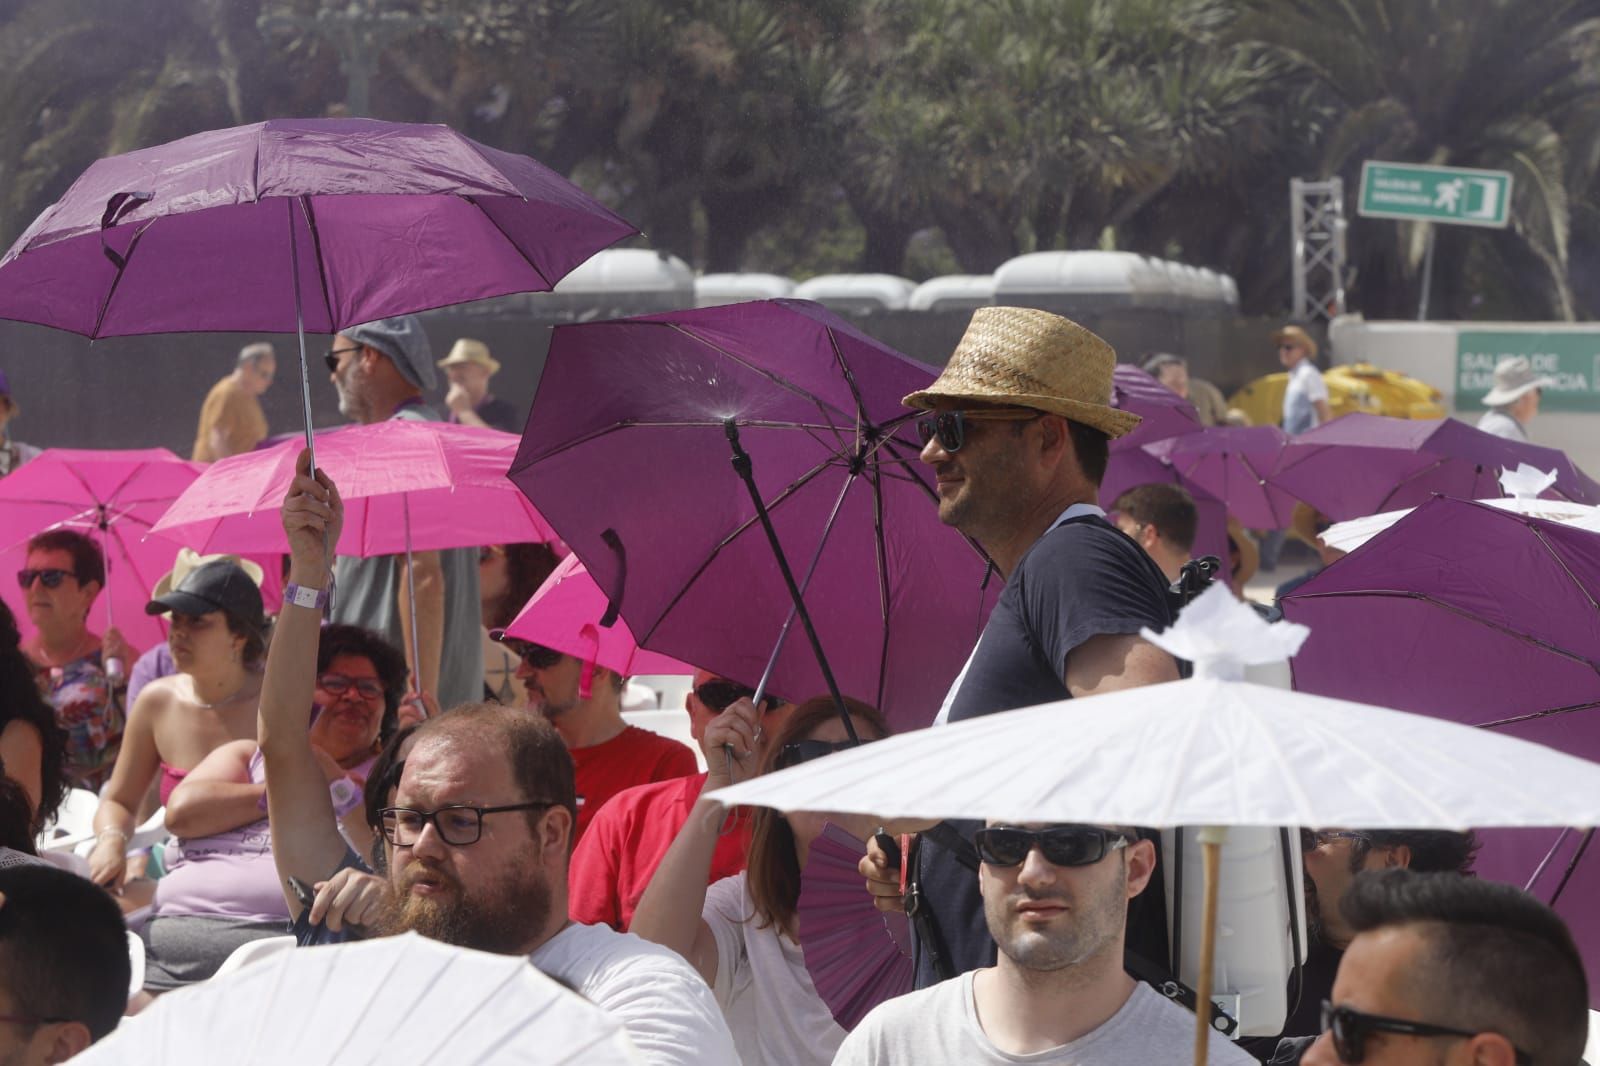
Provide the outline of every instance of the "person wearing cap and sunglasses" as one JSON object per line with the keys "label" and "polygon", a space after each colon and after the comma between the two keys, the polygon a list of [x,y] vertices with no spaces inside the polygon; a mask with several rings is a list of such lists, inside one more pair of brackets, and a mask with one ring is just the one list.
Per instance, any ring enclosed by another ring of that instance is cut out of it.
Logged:
{"label": "person wearing cap and sunglasses", "polygon": [[[1446,873],[1422,874],[1397,869],[1357,876],[1340,909],[1355,935],[1341,961],[1331,994],[1321,1005],[1323,1031],[1298,1060],[1307,1066],[1573,1066],[1582,1060],[1589,1028],[1588,989],[1583,962],[1567,926],[1552,909],[1517,887]],[[1275,1062],[1294,1062],[1288,1048]]]}
{"label": "person wearing cap and sunglasses", "polygon": [[[411,663],[413,689],[445,707],[482,698],[483,660],[477,551],[473,548],[413,552],[418,663]],[[428,338],[420,320],[409,314],[352,326],[337,335],[325,358],[343,415],[365,425],[389,420],[442,421],[440,415],[424,401],[424,391],[434,389],[437,379]],[[412,615],[406,607],[407,557],[402,555],[365,558],[339,557],[333,567],[337,594],[333,597],[330,620],[374,630],[410,655]]]}
{"label": "person wearing cap and sunglasses", "polygon": [[[634,786],[617,793],[594,815],[574,852],[569,877],[569,909],[574,920],[627,930],[646,887],[697,802],[709,774],[702,772],[688,776]],[[700,744],[709,724],[737,700],[754,698],[754,689],[700,669],[686,698],[692,738]],[[750,824],[748,816],[737,812],[719,835],[707,875],[708,884],[739,873],[745,866]],[[763,697],[762,738],[771,738],[780,728],[794,707],[769,694]]]}
{"label": "person wearing cap and sunglasses", "polygon": [[[734,702],[708,725],[700,741],[709,769],[696,804],[652,878],[634,917],[633,932],[682,954],[710,985],[739,1044],[743,1066],[828,1066],[846,1034],[812,984],[798,940],[800,881],[811,845],[829,822],[864,840],[877,822],[862,816],[756,809],[751,826],[748,869],[707,886],[707,874],[730,815],[713,793],[737,781],[830,755],[853,745],[832,697],[823,696],[800,703],[780,724],[766,721],[748,698]],[[866,743],[889,735],[886,721],[874,707],[845,697],[856,734]]]}
{"label": "person wearing cap and sunglasses", "polygon": [[[1141,629],[1162,630],[1172,623],[1165,576],[1140,546],[1107,521],[1097,502],[1112,439],[1137,427],[1141,418],[1111,406],[1115,351],[1098,336],[1065,318],[1030,308],[979,308],[945,370],[930,387],[905,398],[906,405],[928,412],[916,422],[923,448],[920,459],[933,471],[939,519],[977,541],[1006,582],[976,646],[952,687],[935,721],[958,721],[1021,707],[1178,679],[1176,660],[1139,636]],[[923,835],[910,862],[923,904],[915,922],[918,987],[993,962],[995,947],[984,925],[968,841]],[[881,909],[901,909],[903,898],[898,868],[874,843],[860,867]],[[949,822],[944,827],[968,836],[977,823]]]}
{"label": "person wearing cap and sunglasses", "polygon": [[[912,1062],[924,1066],[987,1066],[1025,1061],[1047,1066],[1118,1066],[1193,1061],[1194,1020],[1191,1013],[1124,971],[1125,929],[1130,901],[1144,891],[1156,870],[1155,844],[1128,827],[1077,824],[1055,825],[991,821],[972,835],[980,863],[977,874],[987,927],[999,949],[996,963],[878,1005],[852,1032],[835,1060],[835,1066],[884,1066]],[[1210,1041],[1208,1063],[1247,1066],[1255,1061],[1228,1040]]]}

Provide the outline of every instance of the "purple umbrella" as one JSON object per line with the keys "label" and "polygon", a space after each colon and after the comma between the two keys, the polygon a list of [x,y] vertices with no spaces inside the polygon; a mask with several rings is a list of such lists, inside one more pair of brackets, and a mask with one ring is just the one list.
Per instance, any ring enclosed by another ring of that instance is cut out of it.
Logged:
{"label": "purple umbrella", "polygon": [[[1503,731],[1593,760],[1600,756],[1600,533],[1465,501],[1435,497],[1283,599],[1286,617],[1311,626],[1311,635],[1291,664],[1298,691],[1385,705]],[[1481,875],[1525,885],[1569,914],[1594,976],[1600,977],[1600,916],[1589,903],[1600,880],[1600,848],[1588,845],[1588,833],[1521,830],[1490,833],[1478,866]]]}
{"label": "purple umbrella", "polygon": [[1173,468],[1180,483],[1192,491],[1200,490],[1224,502],[1228,511],[1249,529],[1287,529],[1296,500],[1285,491],[1267,481],[1290,437],[1274,426],[1243,427],[1207,427],[1197,432],[1145,444],[1144,450]]}
{"label": "purple umbrella", "polygon": [[[1180,484],[1180,478],[1174,469],[1140,447],[1130,450],[1118,449],[1113,441],[1106,473],[1101,485],[1100,503],[1108,512],[1114,510],[1118,498],[1129,489],[1147,483]],[[1195,556],[1214,555],[1226,565],[1229,557],[1227,527],[1228,511],[1223,503],[1203,490],[1188,486],[1188,490],[1195,501],[1197,512],[1197,533],[1192,551]]]}
{"label": "purple umbrella", "polygon": [[[307,380],[303,333],[332,333],[364,321],[514,292],[544,291],[595,252],[638,231],[563,178],[534,161],[473,142],[442,125],[412,125],[363,119],[276,120],[205,133],[97,161],[29,227],[0,262],[0,317],[38,323],[93,337],[188,331],[299,332],[303,381]],[[309,444],[309,385],[304,396]]]}
{"label": "purple umbrella", "polygon": [[1143,420],[1134,430],[1112,442],[1113,451],[1131,450],[1153,441],[1198,431],[1203,427],[1194,405],[1155,380],[1151,375],[1140,369],[1126,364],[1118,364],[1114,371],[1112,405],[1140,416]]}
{"label": "purple umbrella", "polygon": [[1336,521],[1414,506],[1437,494],[1466,500],[1502,496],[1497,480],[1500,471],[1525,463],[1558,474],[1555,485],[1546,496],[1589,504],[1600,504],[1600,485],[1581,472],[1561,451],[1503,439],[1453,419],[1409,420],[1354,412],[1292,438],[1270,479],[1272,483]]}
{"label": "purple umbrella", "polygon": [[584,563],[643,646],[748,683],[770,675],[771,690],[799,700],[826,691],[827,681],[811,647],[781,639],[790,619],[791,598],[751,501],[730,464],[729,419],[752,460],[754,481],[816,623],[817,636],[842,692],[879,706],[899,731],[929,723],[986,618],[985,559],[967,540],[938,521],[931,470],[918,461],[919,445],[902,397],[932,381],[932,370],[867,337],[815,304],[772,300],[557,328],[512,477]]}

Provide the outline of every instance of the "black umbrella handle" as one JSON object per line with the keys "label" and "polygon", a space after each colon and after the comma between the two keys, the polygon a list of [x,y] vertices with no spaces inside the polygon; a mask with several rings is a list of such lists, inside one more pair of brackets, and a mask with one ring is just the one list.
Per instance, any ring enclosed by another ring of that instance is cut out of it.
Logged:
{"label": "black umbrella handle", "polygon": [[784,553],[767,509],[754,480],[752,459],[741,446],[739,430],[734,419],[730,418],[723,421],[725,434],[731,446],[733,468],[746,487],[771,548],[795,609],[810,643],[829,692],[852,744],[859,745],[860,741],[796,581]]}

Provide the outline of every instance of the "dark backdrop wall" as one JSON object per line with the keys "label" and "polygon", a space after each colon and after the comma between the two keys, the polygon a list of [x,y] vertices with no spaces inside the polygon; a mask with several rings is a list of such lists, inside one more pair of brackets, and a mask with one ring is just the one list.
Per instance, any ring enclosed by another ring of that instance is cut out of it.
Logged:
{"label": "dark backdrop wall", "polygon": [[[191,453],[199,409],[209,388],[232,370],[237,352],[245,344],[264,339],[276,344],[278,377],[262,400],[273,434],[296,432],[302,425],[294,335],[186,334],[104,339],[92,343],[74,335],[21,323],[0,322],[0,368],[5,371],[23,413],[10,425],[13,438],[42,447],[127,448],[162,446],[186,457]],[[1154,350],[1171,350],[1188,356],[1192,374],[1212,381],[1228,393],[1254,377],[1279,370],[1269,336],[1277,321],[1228,317],[1183,318],[1169,313],[1118,309],[1074,309],[1074,317],[1109,340],[1125,361],[1137,363]],[[448,309],[423,315],[437,358],[442,358],[456,338],[469,335],[487,343],[504,368],[491,385],[495,392],[525,410],[530,406],[544,364],[552,321],[515,300]],[[963,312],[902,312],[849,316],[861,329],[911,356],[940,367],[959,340],[971,313]],[[322,355],[331,346],[329,336],[307,337],[314,421],[319,428],[343,424]],[[442,409],[445,384],[443,375],[431,399]]]}

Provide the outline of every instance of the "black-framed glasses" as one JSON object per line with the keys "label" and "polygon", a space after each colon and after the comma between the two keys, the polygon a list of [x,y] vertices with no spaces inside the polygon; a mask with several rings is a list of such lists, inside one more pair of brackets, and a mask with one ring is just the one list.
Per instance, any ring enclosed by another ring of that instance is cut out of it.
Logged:
{"label": "black-framed glasses", "polygon": [[55,568],[44,569],[20,569],[16,575],[19,587],[23,590],[29,590],[36,580],[41,581],[46,589],[53,589],[59,587],[65,578],[74,576],[74,571]]}
{"label": "black-framed glasses", "polygon": [[369,700],[381,699],[384,695],[384,687],[378,679],[365,677],[357,678],[335,673],[324,673],[317,678],[317,686],[335,697],[342,696],[353,687],[360,696]]}
{"label": "black-framed glasses", "polygon": [[[1358,1066],[1364,1059],[1366,1037],[1371,1033],[1378,1032],[1420,1037],[1449,1037],[1469,1039],[1481,1034],[1478,1032],[1365,1013],[1346,1007],[1337,1007],[1324,999],[1321,1008],[1321,1024],[1323,1031],[1331,1033],[1333,1045],[1340,1062],[1348,1066]],[[1532,1055],[1512,1045],[1517,1066],[1531,1066]]]}
{"label": "black-framed glasses", "polygon": [[783,769],[852,748],[857,746],[856,742],[849,740],[834,742],[810,739],[786,743],[780,750],[775,763],[775,769]]}
{"label": "black-framed glasses", "polygon": [[1044,858],[1053,865],[1070,867],[1092,865],[1099,862],[1110,852],[1126,846],[1131,842],[1125,833],[1094,826],[1071,825],[1035,830],[1006,826],[989,827],[977,830],[974,835],[974,843],[981,859],[989,865],[1000,867],[1020,866],[1035,847],[1039,848]]}
{"label": "black-framed glasses", "polygon": [[919,440],[924,447],[936,437],[945,452],[955,454],[965,445],[968,421],[1003,421],[1026,422],[1043,417],[1043,412],[1022,408],[999,408],[989,409],[939,411],[916,419],[915,424]]}
{"label": "black-framed glasses", "polygon": [[413,847],[428,823],[432,822],[442,842],[454,846],[466,846],[476,843],[481,837],[483,816],[490,814],[541,809],[561,805],[556,801],[532,801],[518,804],[487,807],[464,805],[449,805],[429,811],[400,807],[385,807],[378,812],[385,841],[396,847]]}
{"label": "black-framed glasses", "polygon": [[339,368],[339,356],[352,352],[358,352],[362,350],[360,345],[342,348],[333,348],[324,353],[324,361],[331,373],[336,373]]}
{"label": "black-framed glasses", "polygon": [[[754,699],[755,690],[735,682],[724,679],[715,679],[704,682],[693,690],[697,699],[710,710],[716,713],[722,713],[733,703],[740,699]],[[781,702],[777,697],[770,694],[763,694],[761,710],[770,711],[779,706]]]}

